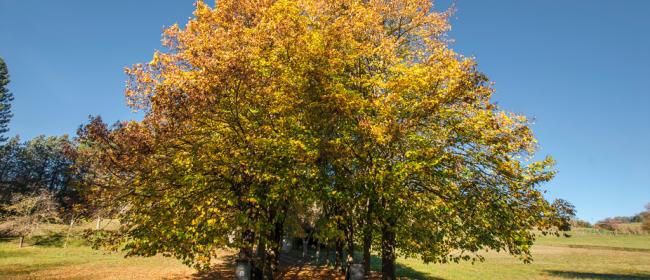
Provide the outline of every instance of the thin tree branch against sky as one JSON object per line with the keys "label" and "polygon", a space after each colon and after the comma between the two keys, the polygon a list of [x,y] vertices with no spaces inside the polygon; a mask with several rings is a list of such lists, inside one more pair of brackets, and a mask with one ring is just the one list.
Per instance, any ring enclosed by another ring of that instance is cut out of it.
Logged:
{"label": "thin tree branch against sky", "polygon": [[[578,217],[593,221],[609,216],[630,215],[640,212],[650,199],[650,112],[650,91],[646,82],[650,72],[650,1],[496,1],[458,0],[450,37],[457,42],[452,46],[460,53],[477,58],[480,69],[496,82],[495,100],[505,109],[524,114],[536,120],[533,128],[541,145],[540,156],[551,154],[557,161],[558,176],[547,186],[553,196],[565,198],[577,206]],[[137,62],[148,61],[153,50],[159,48],[162,28],[177,23],[184,24],[193,9],[193,0],[173,1],[78,1],[0,0],[0,56],[4,58],[11,74],[10,90],[15,96],[12,109],[14,115],[8,135],[18,134],[27,139],[43,134],[49,135],[72,134],[89,114],[100,114],[109,122],[140,117],[128,111],[123,94],[125,78],[123,68]],[[451,1],[438,1],[438,9],[447,9]]]}

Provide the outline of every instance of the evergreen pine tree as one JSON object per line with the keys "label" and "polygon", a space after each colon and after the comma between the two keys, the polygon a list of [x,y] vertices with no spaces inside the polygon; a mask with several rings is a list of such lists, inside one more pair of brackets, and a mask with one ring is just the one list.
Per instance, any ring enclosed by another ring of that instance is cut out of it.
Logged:
{"label": "evergreen pine tree", "polygon": [[9,82],[9,76],[8,69],[3,59],[0,57],[0,143],[4,142],[8,139],[4,134],[9,131],[8,126],[12,116],[11,109],[11,101],[13,101],[13,95],[6,86]]}

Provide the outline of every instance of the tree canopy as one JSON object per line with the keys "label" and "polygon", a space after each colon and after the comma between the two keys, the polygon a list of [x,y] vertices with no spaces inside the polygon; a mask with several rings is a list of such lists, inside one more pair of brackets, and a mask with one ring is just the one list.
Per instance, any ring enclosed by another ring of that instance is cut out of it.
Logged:
{"label": "tree canopy", "polygon": [[541,184],[554,178],[553,159],[535,160],[536,143],[527,118],[502,109],[490,100],[494,91],[487,77],[478,70],[475,60],[453,52],[446,37],[451,11],[437,12],[429,0],[359,1],[223,1],[211,7],[200,1],[187,26],[174,25],[163,32],[164,51],[156,51],[151,62],[130,67],[126,95],[131,107],[144,111],[144,120],[120,123],[110,128],[98,119],[80,129],[78,140],[86,159],[92,159],[89,188],[127,209],[121,216],[127,252],[136,255],[168,254],[205,269],[217,248],[232,247],[240,249],[240,257],[253,261],[263,276],[270,277],[276,269],[282,238],[286,235],[290,221],[303,220],[318,240],[348,251],[348,264],[354,261],[352,253],[362,242],[365,262],[369,264],[371,247],[381,248],[384,279],[395,279],[394,261],[398,254],[420,258],[426,262],[481,260],[480,252],[486,249],[505,250],[530,262],[530,247],[535,239],[534,230],[556,234],[568,228],[573,206],[562,200],[551,203],[544,198]]}

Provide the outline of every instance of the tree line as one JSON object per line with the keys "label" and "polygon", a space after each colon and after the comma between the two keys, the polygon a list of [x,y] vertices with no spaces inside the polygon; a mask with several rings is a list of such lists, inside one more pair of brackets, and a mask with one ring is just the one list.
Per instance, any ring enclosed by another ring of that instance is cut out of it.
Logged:
{"label": "tree line", "polygon": [[[619,232],[620,231],[625,232],[638,233],[641,231],[650,232],[650,203],[645,206],[645,210],[635,215],[631,216],[619,216],[606,218],[599,221],[592,226],[597,229],[601,229],[606,230]],[[640,230],[635,228],[631,228],[624,225],[631,223],[641,223]]]}
{"label": "tree line", "polygon": [[19,236],[20,241],[18,246],[22,247],[24,238],[29,236],[37,230],[42,223],[53,222],[70,221],[72,226],[75,219],[82,216],[83,212],[89,210],[80,189],[80,173],[74,169],[74,158],[76,147],[75,141],[66,136],[39,136],[24,142],[17,136],[10,138],[6,135],[9,131],[9,124],[12,117],[11,104],[13,100],[13,93],[9,91],[8,86],[10,79],[8,68],[4,60],[0,57],[0,232],[0,236],[8,235]]}
{"label": "tree line", "polygon": [[[550,157],[537,161],[533,158],[537,145],[526,117],[505,111],[490,100],[494,90],[488,78],[477,69],[476,62],[451,50],[447,36],[451,11],[436,12],[430,1],[223,1],[211,7],[199,1],[192,19],[183,27],[175,25],[163,31],[163,51],[154,52],[152,61],[128,68],[127,99],[131,107],[144,112],[143,120],[107,124],[95,116],[79,128],[76,137],[40,137],[22,144],[16,137],[3,146],[2,163],[12,167],[3,176],[3,200],[39,189],[49,190],[71,219],[99,211],[120,221],[122,227],[111,235],[111,242],[123,244],[127,255],[167,254],[199,269],[208,269],[219,248],[236,248],[239,259],[252,265],[256,279],[272,279],[277,270],[284,238],[296,237],[335,251],[335,265],[343,271],[360,262],[368,276],[373,252],[381,256],[383,279],[395,279],[395,261],[398,256],[417,257],[426,262],[482,261],[485,249],[504,250],[529,263],[536,232],[559,235],[568,229],[574,209],[566,200],[546,201],[541,185],[554,177],[553,161]],[[358,260],[355,251],[363,252]]]}

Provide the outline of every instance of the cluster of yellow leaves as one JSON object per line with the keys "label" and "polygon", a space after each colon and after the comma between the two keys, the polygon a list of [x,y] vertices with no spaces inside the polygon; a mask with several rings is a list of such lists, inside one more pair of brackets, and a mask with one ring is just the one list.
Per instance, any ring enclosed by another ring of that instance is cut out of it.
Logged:
{"label": "cluster of yellow leaves", "polygon": [[[551,159],[524,166],[518,157],[532,155],[536,144],[525,117],[501,111],[490,99],[493,91],[487,78],[477,70],[475,61],[451,50],[445,37],[451,12],[436,12],[430,0],[276,0],[239,1],[223,0],[213,8],[199,0],[193,17],[184,28],[176,24],[164,31],[163,43],[168,51],[155,53],[151,62],[128,67],[127,98],[132,108],[145,111],[144,121],[125,125],[114,132],[122,152],[112,156],[131,177],[124,191],[131,206],[127,220],[134,254],[170,253],[190,263],[207,264],[213,247],[232,246],[251,249],[255,235],[260,240],[277,240],[287,216],[301,217],[294,209],[308,209],[311,202],[323,209],[323,237],[339,240],[352,237],[341,228],[364,227],[365,233],[379,230],[397,233],[402,253],[421,255],[426,262],[466,259],[462,252],[475,252],[484,247],[508,250],[514,254],[529,254],[531,227],[552,228],[558,221],[546,219],[556,213],[537,190],[538,184],[552,179]],[[227,243],[227,235],[238,236],[235,244]]]}

